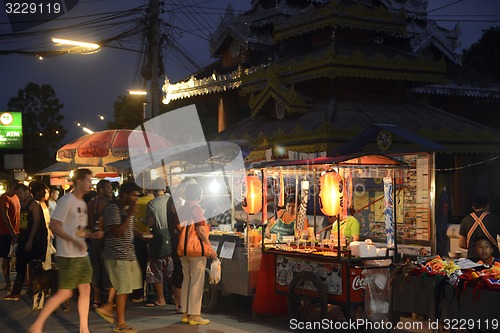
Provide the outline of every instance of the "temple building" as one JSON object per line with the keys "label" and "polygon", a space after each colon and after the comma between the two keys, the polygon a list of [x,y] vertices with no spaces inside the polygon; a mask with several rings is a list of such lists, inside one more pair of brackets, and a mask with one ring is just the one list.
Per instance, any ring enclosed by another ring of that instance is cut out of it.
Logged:
{"label": "temple building", "polygon": [[[373,154],[400,156],[417,170],[410,177],[416,193],[404,193],[407,198],[413,197],[413,216],[404,220],[402,243],[422,244],[444,254],[446,248],[439,244],[447,223],[456,222],[470,211],[471,198],[478,193],[488,193],[500,200],[500,181],[492,172],[500,166],[496,158],[500,151],[500,131],[463,118],[465,105],[475,99],[500,98],[500,82],[461,65],[458,49],[460,45],[460,28],[444,29],[427,16],[427,0],[252,0],[252,9],[237,15],[230,6],[210,39],[209,48],[215,62],[184,80],[174,83],[166,81],[163,87],[164,101],[171,109],[193,104],[217,117],[218,140],[243,139],[250,141],[249,162],[285,159],[297,160],[323,156]],[[444,220],[439,222],[437,204],[442,196],[449,196]]]}

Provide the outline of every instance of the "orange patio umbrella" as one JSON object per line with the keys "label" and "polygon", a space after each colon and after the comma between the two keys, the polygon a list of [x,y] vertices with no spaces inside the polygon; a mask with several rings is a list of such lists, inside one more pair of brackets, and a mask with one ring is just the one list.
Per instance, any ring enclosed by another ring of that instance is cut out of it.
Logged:
{"label": "orange patio umbrella", "polygon": [[130,151],[137,153],[145,153],[152,152],[159,149],[163,149],[173,146],[167,139],[153,133],[126,129],[120,129],[118,130],[107,130],[85,135],[65,145],[57,151],[56,160],[60,162],[67,162],[73,164],[81,164],[93,166],[104,166],[109,163],[124,159],[130,157]]}

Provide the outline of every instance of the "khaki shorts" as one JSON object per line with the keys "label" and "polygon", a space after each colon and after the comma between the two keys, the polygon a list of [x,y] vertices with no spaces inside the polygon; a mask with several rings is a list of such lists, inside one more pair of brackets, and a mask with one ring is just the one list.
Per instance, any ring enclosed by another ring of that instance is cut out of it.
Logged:
{"label": "khaki shorts", "polygon": [[143,289],[143,281],[142,276],[141,269],[137,260],[132,261],[116,260],[105,259],[104,261],[105,267],[107,271],[112,285],[116,290],[116,295],[126,294],[130,294],[134,289]]}
{"label": "khaki shorts", "polygon": [[92,277],[92,268],[89,257],[85,256],[86,257],[78,257],[74,258],[64,257],[56,257],[57,266],[58,268],[59,278],[58,285],[59,289],[68,289],[70,290],[75,289],[81,284],[90,284]]}

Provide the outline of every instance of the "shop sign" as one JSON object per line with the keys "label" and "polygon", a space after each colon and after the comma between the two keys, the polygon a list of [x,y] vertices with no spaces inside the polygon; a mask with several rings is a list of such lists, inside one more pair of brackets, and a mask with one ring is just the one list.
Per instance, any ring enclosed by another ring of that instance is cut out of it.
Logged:
{"label": "shop sign", "polygon": [[232,259],[235,249],[236,244],[235,242],[231,242],[225,241],[222,246],[222,248],[219,257],[222,258],[228,259]]}
{"label": "shop sign", "polygon": [[22,112],[2,112],[0,115],[0,148],[17,149],[23,149],[22,142],[23,133],[22,130]]}

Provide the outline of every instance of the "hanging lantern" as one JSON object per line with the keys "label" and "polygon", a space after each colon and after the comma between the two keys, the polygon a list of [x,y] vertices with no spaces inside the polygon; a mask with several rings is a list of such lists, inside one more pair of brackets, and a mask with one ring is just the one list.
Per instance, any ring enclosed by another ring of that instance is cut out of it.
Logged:
{"label": "hanging lantern", "polygon": [[342,213],[343,208],[344,204],[343,199],[343,180],[341,176],[336,172],[332,170],[328,170],[330,171],[323,172],[320,178],[319,185],[319,202],[321,211],[327,216],[336,216]]}
{"label": "hanging lantern", "polygon": [[254,214],[262,210],[262,183],[259,177],[253,175],[249,175],[244,178],[242,185],[242,206],[243,210],[249,214]]}

